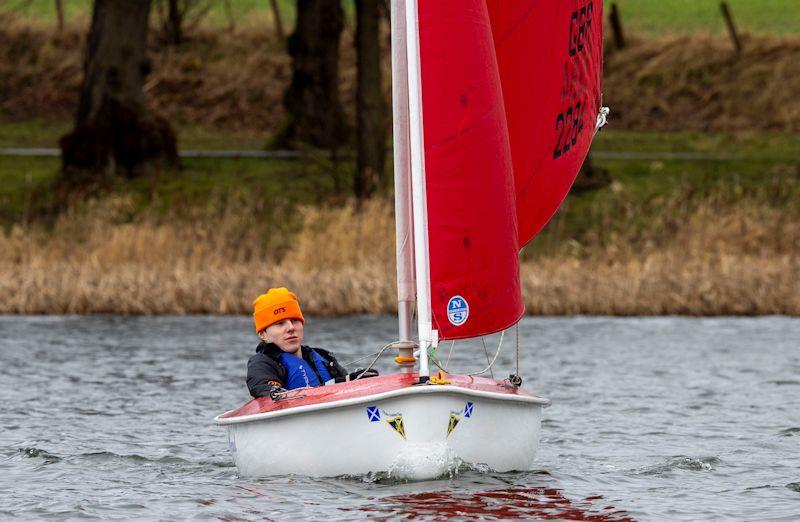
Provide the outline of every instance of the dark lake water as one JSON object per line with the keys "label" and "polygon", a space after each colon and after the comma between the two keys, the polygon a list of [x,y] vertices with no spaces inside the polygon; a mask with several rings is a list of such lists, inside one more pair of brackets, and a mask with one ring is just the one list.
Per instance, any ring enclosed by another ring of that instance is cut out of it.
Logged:
{"label": "dark lake water", "polygon": [[[229,454],[224,430],[212,423],[213,416],[248,400],[244,381],[245,363],[257,343],[250,319],[237,317],[0,317],[0,518],[292,519],[445,518],[457,517],[608,520],[798,519],[800,515],[800,320],[787,318],[525,318],[521,327],[523,385],[554,401],[544,413],[542,440],[534,472],[501,473],[461,468],[454,476],[435,481],[406,483],[368,477],[318,479],[296,476],[248,479],[238,477]],[[397,335],[393,317],[353,317],[307,321],[307,342],[333,350],[343,362],[374,351]],[[486,365],[481,345],[454,350],[450,368],[469,372]],[[494,374],[505,378],[513,368],[513,334],[507,337]],[[393,366],[388,355],[377,366],[384,373]],[[449,345],[438,348],[443,358]]]}

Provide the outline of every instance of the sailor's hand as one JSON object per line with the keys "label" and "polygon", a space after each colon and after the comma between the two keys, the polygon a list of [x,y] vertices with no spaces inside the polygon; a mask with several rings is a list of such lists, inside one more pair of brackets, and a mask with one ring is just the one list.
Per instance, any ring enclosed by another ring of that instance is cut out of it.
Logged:
{"label": "sailor's hand", "polygon": [[274,401],[278,400],[283,394],[287,392],[287,390],[281,387],[277,386],[271,389],[269,393],[270,398]]}

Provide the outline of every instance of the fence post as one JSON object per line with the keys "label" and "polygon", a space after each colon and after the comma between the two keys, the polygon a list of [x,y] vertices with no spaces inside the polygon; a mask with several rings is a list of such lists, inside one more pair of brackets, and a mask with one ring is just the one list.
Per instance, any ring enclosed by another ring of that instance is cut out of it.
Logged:
{"label": "fence post", "polygon": [[59,32],[64,30],[64,16],[62,0],[55,0],[55,5]]}
{"label": "fence post", "polygon": [[730,37],[734,45],[737,56],[741,53],[741,45],[740,41],[732,16],[729,8],[727,2],[723,1],[720,3],[720,7],[727,26]]}
{"label": "fence post", "polygon": [[623,49],[625,46],[625,41],[617,4],[612,2],[609,16],[609,20],[611,24],[615,45],[617,49]]}
{"label": "fence post", "polygon": [[276,0],[271,0],[271,6],[276,25],[276,32],[280,42],[282,42],[285,38],[280,11]]}

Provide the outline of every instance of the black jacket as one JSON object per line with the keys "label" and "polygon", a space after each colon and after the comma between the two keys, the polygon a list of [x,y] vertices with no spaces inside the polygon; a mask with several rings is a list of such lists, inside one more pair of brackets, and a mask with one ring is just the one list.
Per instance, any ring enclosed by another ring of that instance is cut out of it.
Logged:
{"label": "black jacket", "polygon": [[[256,349],[256,353],[248,359],[247,372],[247,385],[251,395],[255,398],[269,396],[271,389],[278,387],[285,388],[287,371],[281,361],[280,356],[284,353],[276,344],[261,342]],[[347,376],[347,371],[339,364],[331,353],[319,348],[312,348],[327,361],[327,369],[333,379]],[[316,371],[309,346],[301,346],[303,358]],[[323,379],[318,375],[321,383]]]}

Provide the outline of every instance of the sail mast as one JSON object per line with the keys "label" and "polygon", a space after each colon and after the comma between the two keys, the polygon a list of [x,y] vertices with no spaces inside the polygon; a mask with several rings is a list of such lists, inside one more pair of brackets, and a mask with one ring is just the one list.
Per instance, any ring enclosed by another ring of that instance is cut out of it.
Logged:
{"label": "sail mast", "polygon": [[412,226],[411,191],[409,135],[408,88],[408,74],[406,50],[406,28],[404,0],[392,0],[391,5],[392,94],[393,124],[393,145],[395,204],[398,316],[399,341],[412,341],[412,307],[415,299],[414,256]]}
{"label": "sail mast", "polygon": [[414,243],[417,297],[418,330],[420,350],[420,364],[419,373],[420,381],[427,381],[429,377],[428,347],[437,343],[437,332],[432,329],[431,313],[429,252],[424,152],[421,75],[419,44],[418,9],[417,0],[407,0],[406,5],[406,25],[408,80],[409,124]]}

